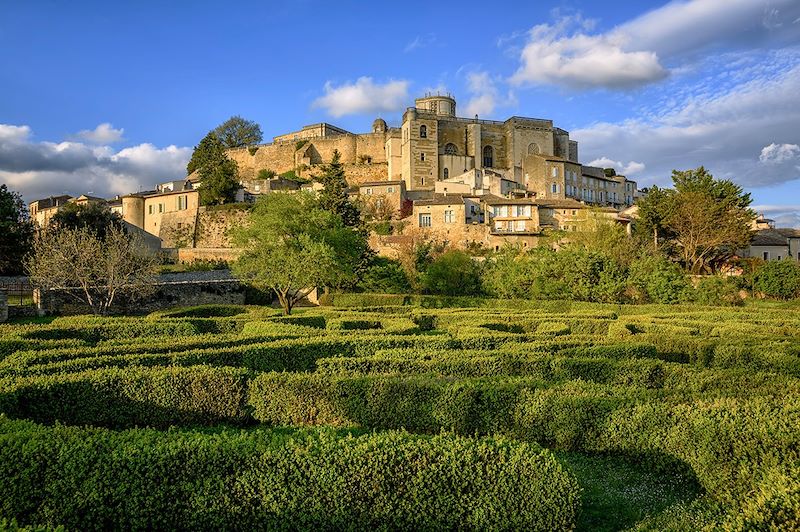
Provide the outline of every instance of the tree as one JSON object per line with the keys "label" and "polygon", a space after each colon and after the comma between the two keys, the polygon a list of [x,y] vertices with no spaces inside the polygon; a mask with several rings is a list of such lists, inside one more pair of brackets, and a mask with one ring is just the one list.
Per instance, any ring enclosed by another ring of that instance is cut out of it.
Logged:
{"label": "tree", "polygon": [[234,231],[234,241],[245,251],[233,267],[233,271],[239,278],[252,282],[256,287],[272,289],[276,294],[285,314],[290,314],[293,307],[317,287],[339,287],[356,281],[356,271],[367,245],[361,232],[345,225],[340,216],[320,207],[315,196],[308,192],[290,193],[275,192],[260,198],[252,212],[249,226]]}
{"label": "tree", "polygon": [[423,285],[427,293],[455,296],[460,295],[475,295],[481,292],[480,265],[462,250],[451,250],[444,253],[431,263],[426,270],[422,278]]}
{"label": "tree", "polygon": [[634,235],[639,237],[643,241],[647,241],[652,235],[653,250],[659,250],[659,238],[667,238],[670,236],[667,232],[666,225],[666,219],[669,215],[673,205],[672,201],[673,191],[653,186],[643,198],[637,201],[638,211],[638,218],[634,226]]}
{"label": "tree", "polygon": [[84,204],[68,203],[52,216],[49,222],[48,229],[52,230],[75,229],[85,229],[102,239],[111,227],[122,228],[122,219],[120,215],[111,211],[106,204],[98,202]]}
{"label": "tree", "polygon": [[27,207],[18,193],[9,190],[3,183],[0,187],[0,275],[18,275],[23,273],[23,259],[30,250],[33,243],[35,228],[33,222],[30,220]]}
{"label": "tree", "polygon": [[238,168],[236,162],[227,157],[224,146],[214,132],[209,132],[195,148],[187,168],[188,173],[198,172],[200,180],[199,193],[201,205],[220,204],[227,202],[232,202],[239,187]]}
{"label": "tree", "polygon": [[263,137],[262,131],[260,127],[256,122],[244,119],[243,117],[237,115],[230,118],[213,130],[213,132],[225,148],[234,148],[247,146],[260,143]]}
{"label": "tree", "polygon": [[348,193],[348,186],[343,165],[340,161],[340,153],[335,149],[331,162],[323,167],[322,175],[316,176],[316,180],[324,186],[319,195],[319,206],[324,209],[339,215],[347,226],[356,227],[361,225],[361,218],[359,210],[350,200]]}
{"label": "tree", "polygon": [[754,276],[754,289],[766,296],[781,299],[789,299],[800,297],[800,265],[796,262],[792,260],[782,260],[780,261],[769,261],[763,264],[756,272]]}
{"label": "tree", "polygon": [[89,306],[95,315],[107,315],[116,299],[121,296],[134,300],[145,297],[153,292],[158,259],[144,244],[140,236],[127,233],[122,229],[113,225],[107,228],[104,238],[100,237],[88,227],[66,228],[56,231],[43,231],[34,244],[34,252],[26,264],[26,268],[34,284],[45,289],[61,289],[77,300]]}

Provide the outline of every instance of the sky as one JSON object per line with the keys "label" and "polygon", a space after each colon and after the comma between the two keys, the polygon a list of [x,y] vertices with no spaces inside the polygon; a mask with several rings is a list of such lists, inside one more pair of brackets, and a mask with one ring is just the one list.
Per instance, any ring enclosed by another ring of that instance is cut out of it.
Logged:
{"label": "sky", "polygon": [[193,147],[208,131],[234,114],[259,122],[267,139],[322,120],[355,132],[367,132],[377,116],[398,126],[404,109],[425,92],[449,92],[457,99],[458,115],[502,120],[514,115],[551,119],[578,141],[581,163],[615,168],[643,186],[671,184],[671,170],[706,166],[716,177],[734,180],[753,195],[753,208],[785,226],[800,227],[800,0],[568,1],[492,2],[374,2],[309,0],[223,3],[217,2],[60,2],[0,0],[0,182],[23,194],[25,201],[58,194],[111,196],[150,188],[158,182],[182,178]]}

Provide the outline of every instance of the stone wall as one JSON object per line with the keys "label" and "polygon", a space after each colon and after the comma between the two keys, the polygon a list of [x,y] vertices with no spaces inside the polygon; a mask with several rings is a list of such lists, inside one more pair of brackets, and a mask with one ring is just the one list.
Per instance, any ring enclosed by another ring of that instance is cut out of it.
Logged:
{"label": "stone wall", "polygon": [[230,228],[240,227],[248,223],[250,209],[233,208],[229,209],[210,209],[206,207],[201,207],[198,212],[195,233],[194,248],[233,248],[230,232]]}

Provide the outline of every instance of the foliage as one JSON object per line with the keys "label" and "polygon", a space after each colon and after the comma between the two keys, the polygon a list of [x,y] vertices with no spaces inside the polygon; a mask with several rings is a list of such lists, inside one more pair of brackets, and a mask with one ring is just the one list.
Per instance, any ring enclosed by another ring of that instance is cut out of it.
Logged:
{"label": "foliage", "polygon": [[780,261],[768,261],[761,265],[755,272],[753,285],[755,290],[768,297],[780,299],[790,299],[800,297],[800,265],[796,262],[792,260],[782,260]]}
{"label": "foliage", "polygon": [[645,302],[667,304],[673,304],[686,301],[690,297],[691,285],[687,276],[677,265],[660,255],[651,255],[647,254],[640,257],[631,264],[628,279],[629,285],[634,291],[628,296],[636,302]]}
{"label": "foliage", "polygon": [[693,296],[695,301],[701,304],[708,305],[742,305],[743,301],[739,294],[739,290],[734,281],[730,278],[718,275],[706,276],[700,279]]}
{"label": "foliage", "polygon": [[400,294],[407,293],[411,290],[411,286],[404,270],[399,262],[385,257],[375,257],[368,268],[363,272],[357,288],[367,292],[372,292],[396,294]]}
{"label": "foliage", "polygon": [[247,120],[237,115],[228,119],[213,130],[214,134],[225,148],[234,148],[248,146],[260,143],[263,137],[262,131],[260,125],[253,121]]}
{"label": "foliage", "polygon": [[102,238],[87,228],[69,229],[43,232],[35,242],[34,251],[27,264],[26,268],[33,282],[42,288],[63,290],[73,298],[88,305],[95,314],[104,315],[108,314],[117,296],[123,296],[131,300],[147,297],[154,289],[155,276],[158,266],[158,260],[154,253],[148,250],[138,234],[127,234],[124,230],[111,226]]}
{"label": "foliage", "polygon": [[481,291],[480,265],[468,255],[462,251],[456,250],[449,250],[438,257],[426,268],[422,278],[422,284],[426,292],[434,294],[449,295],[475,295]]}
{"label": "foliage", "polygon": [[236,162],[227,157],[225,147],[213,131],[207,134],[195,148],[187,167],[188,174],[198,171],[200,182],[198,189],[201,205],[221,204],[234,201],[236,192],[239,188],[238,169]]}
{"label": "foliage", "polygon": [[30,250],[33,244],[35,228],[33,223],[30,219],[27,207],[18,193],[9,190],[5,184],[0,184],[0,275],[18,275],[23,273],[23,260]]}
{"label": "foliage", "polygon": [[751,200],[750,195],[743,192],[742,188],[731,181],[716,179],[702,167],[692,170],[673,172],[674,189],[663,190],[655,187],[638,203],[640,215],[640,234],[652,232],[655,245],[660,238],[666,241],[666,250],[674,255],[690,273],[698,274],[715,271],[739,249],[748,246],[751,237],[750,222],[754,216],[749,207]]}
{"label": "foliage", "polygon": [[50,230],[56,230],[67,229],[72,230],[85,229],[102,239],[106,237],[106,233],[111,227],[122,228],[122,218],[118,213],[112,212],[106,204],[98,202],[92,202],[84,204],[68,203],[61,208],[51,217],[48,228]]}
{"label": "foliage", "polygon": [[346,226],[356,227],[361,225],[361,216],[359,210],[350,200],[348,193],[348,186],[343,165],[340,161],[340,153],[335,149],[331,162],[323,166],[322,174],[315,176],[316,181],[322,184],[323,188],[319,195],[319,204],[321,208],[339,215]]}
{"label": "foliage", "polygon": [[277,174],[276,172],[270,169],[262,169],[258,171],[257,178],[260,179],[265,180],[269,180],[274,178],[278,175]]}
{"label": "foliage", "polygon": [[251,215],[251,225],[234,231],[234,241],[246,251],[233,266],[234,274],[258,286],[274,290],[286,314],[291,313],[292,308],[316,287],[336,287],[353,282],[356,270],[367,245],[362,235],[351,227],[347,227],[338,215],[320,207],[315,197],[309,193],[286,194],[277,192],[260,198]]}

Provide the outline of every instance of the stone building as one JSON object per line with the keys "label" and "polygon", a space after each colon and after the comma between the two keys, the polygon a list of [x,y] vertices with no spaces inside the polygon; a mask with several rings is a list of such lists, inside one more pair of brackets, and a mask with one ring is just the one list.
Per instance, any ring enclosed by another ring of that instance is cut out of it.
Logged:
{"label": "stone building", "polygon": [[754,232],[750,246],[746,249],[741,251],[741,256],[749,258],[759,258],[767,261],[792,259],[800,261],[800,229],[782,228],[777,228],[772,227],[758,230]]}

